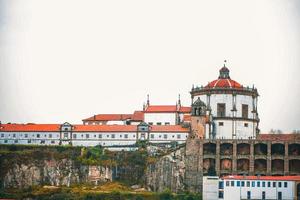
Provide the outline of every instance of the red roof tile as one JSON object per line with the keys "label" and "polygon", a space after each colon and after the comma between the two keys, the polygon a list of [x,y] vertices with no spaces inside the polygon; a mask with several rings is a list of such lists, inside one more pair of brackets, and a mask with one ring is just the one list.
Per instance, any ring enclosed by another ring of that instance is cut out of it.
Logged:
{"label": "red roof tile", "polygon": [[144,112],[142,111],[135,111],[131,119],[133,121],[143,121],[144,119]]}
{"label": "red roof tile", "polygon": [[86,119],[81,120],[83,121],[120,121],[128,119],[131,119],[133,115],[131,114],[97,114],[99,115],[95,115]]}
{"label": "red roof tile", "polygon": [[189,128],[183,128],[182,126],[178,125],[152,125],[151,128],[151,132],[189,132]]}
{"label": "red roof tile", "polygon": [[218,79],[213,81],[209,83],[207,83],[209,84],[204,87],[206,88],[242,88],[242,85],[235,81],[231,79]]}
{"label": "red roof tile", "polygon": [[183,120],[183,121],[187,122],[185,121],[191,121],[191,115],[184,115]]}
{"label": "red roof tile", "polygon": [[282,181],[300,181],[300,176],[258,176],[248,176],[232,175],[228,175],[230,176],[226,176],[222,177],[222,179],[227,180],[265,180]]}
{"label": "red roof tile", "polygon": [[191,107],[183,107],[183,106],[178,110],[177,111],[177,106],[175,105],[150,105],[146,108],[145,113],[169,113],[182,112],[187,113],[191,111]]}
{"label": "red roof tile", "polygon": [[0,127],[0,131],[7,132],[5,131],[16,132],[22,132],[20,131],[29,132],[39,131],[50,132],[55,132],[60,130],[60,124],[1,124]]}

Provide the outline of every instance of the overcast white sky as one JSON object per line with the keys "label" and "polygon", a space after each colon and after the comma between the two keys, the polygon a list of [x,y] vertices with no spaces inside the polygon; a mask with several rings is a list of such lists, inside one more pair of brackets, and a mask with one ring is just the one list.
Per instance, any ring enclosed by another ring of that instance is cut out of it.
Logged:
{"label": "overcast white sky", "polygon": [[44,123],[61,123],[67,121],[80,124],[82,119],[98,113],[129,113],[141,108],[149,92],[151,104],[175,104],[178,94],[181,94],[183,104],[190,105],[190,97],[189,92],[193,84],[204,85],[218,77],[218,70],[223,66],[223,60],[227,59],[232,78],[244,85],[256,86],[260,94],[258,111],[261,119],[261,128],[264,133],[272,128],[290,131],[300,128],[300,78],[300,0],[254,0],[198,1],[154,0],[150,1],[132,0],[113,0],[107,1],[87,0],[0,0],[0,120],[4,123],[10,122],[25,123],[29,122]]}

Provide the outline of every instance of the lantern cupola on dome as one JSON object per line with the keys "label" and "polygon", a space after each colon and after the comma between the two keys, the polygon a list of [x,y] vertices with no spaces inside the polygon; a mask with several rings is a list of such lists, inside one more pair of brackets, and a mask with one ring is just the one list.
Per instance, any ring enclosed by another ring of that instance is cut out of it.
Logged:
{"label": "lantern cupola on dome", "polygon": [[225,66],[226,60],[224,62],[224,66],[218,71],[220,72],[219,79],[230,79],[229,73],[229,69]]}

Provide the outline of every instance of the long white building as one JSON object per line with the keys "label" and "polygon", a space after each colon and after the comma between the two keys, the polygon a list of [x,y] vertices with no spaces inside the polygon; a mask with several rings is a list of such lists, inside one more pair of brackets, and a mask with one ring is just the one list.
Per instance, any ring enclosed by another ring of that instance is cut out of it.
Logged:
{"label": "long white building", "polygon": [[229,200],[252,199],[257,199],[280,200],[294,200],[300,199],[300,176],[235,176],[227,176],[222,178],[219,183],[219,200]]}
{"label": "long white building", "polygon": [[184,143],[187,137],[188,137],[189,129],[178,125],[159,126],[155,125],[149,125],[145,123],[141,123],[138,125],[72,125],[68,123],[62,124],[0,124],[0,144],[45,145],[67,145],[69,144],[75,146],[93,146],[100,145],[106,147],[110,147],[117,146],[124,147],[136,144],[136,142],[145,140],[155,144],[176,142],[179,144]]}

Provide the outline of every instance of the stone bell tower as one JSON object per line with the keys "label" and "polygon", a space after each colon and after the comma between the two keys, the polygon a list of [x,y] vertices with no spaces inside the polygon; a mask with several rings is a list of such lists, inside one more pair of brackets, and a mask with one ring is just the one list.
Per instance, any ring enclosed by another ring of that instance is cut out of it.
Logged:
{"label": "stone bell tower", "polygon": [[207,110],[206,106],[204,102],[200,100],[199,96],[198,98],[194,103],[193,101],[191,112],[191,133],[192,137],[196,137],[202,139],[204,139],[205,135],[205,130],[207,119],[206,110]]}

